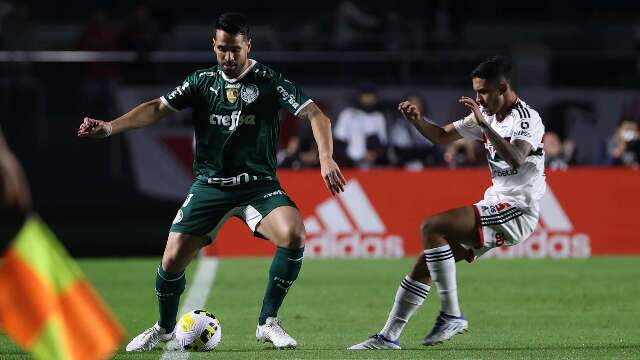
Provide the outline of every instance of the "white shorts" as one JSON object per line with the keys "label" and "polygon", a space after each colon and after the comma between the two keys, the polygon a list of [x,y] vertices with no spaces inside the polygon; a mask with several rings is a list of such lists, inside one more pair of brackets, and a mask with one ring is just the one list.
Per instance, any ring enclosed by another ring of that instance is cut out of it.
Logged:
{"label": "white shorts", "polygon": [[501,201],[493,200],[490,198],[486,198],[473,205],[476,217],[476,223],[480,238],[480,245],[472,249],[472,253],[467,261],[472,261],[475,257],[479,257],[488,251],[496,247],[503,246],[513,246],[528,238],[534,231],[538,223],[538,211],[534,209],[519,206],[514,202],[502,199]]}

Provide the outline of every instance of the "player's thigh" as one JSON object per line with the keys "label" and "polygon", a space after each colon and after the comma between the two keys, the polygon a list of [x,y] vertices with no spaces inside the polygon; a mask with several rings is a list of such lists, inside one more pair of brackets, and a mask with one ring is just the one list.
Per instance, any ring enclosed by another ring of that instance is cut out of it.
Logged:
{"label": "player's thigh", "polygon": [[258,237],[270,240],[277,246],[292,248],[298,248],[304,246],[305,231],[303,221],[300,213],[296,205],[293,201],[282,188],[279,183],[274,181],[255,185],[247,193],[247,201],[243,204],[245,208],[243,216],[247,225],[254,233]]}
{"label": "player's thigh", "polygon": [[268,215],[261,220],[256,229],[257,232],[273,242],[277,246],[289,248],[299,248],[304,246],[305,230],[301,215],[298,209],[292,206],[279,206],[271,211]]}
{"label": "player's thigh", "polygon": [[[430,237],[444,237],[450,243],[454,243],[458,245],[475,246],[480,245],[480,236],[478,230],[476,211],[473,206],[466,206],[446,211],[429,217],[422,224],[422,229],[423,241],[428,242]],[[457,245],[455,249],[460,249]]]}

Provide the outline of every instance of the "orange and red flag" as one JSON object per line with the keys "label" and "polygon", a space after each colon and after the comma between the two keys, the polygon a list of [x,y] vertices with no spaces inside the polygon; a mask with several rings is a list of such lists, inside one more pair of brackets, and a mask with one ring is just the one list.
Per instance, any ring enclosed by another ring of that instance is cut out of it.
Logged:
{"label": "orange and red flag", "polygon": [[39,360],[102,360],[110,356],[117,348],[124,335],[123,329],[94,290],[77,265],[57,240],[55,236],[37,216],[31,216],[25,223],[13,242],[0,259],[0,328],[22,348]]}

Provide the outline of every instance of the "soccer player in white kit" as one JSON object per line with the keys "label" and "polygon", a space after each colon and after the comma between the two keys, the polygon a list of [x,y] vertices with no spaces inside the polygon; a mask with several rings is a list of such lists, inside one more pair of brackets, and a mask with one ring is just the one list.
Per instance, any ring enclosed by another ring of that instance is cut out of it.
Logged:
{"label": "soccer player in white kit", "polygon": [[420,228],[424,251],[419,257],[410,274],[402,280],[396,294],[395,301],[386,323],[381,331],[349,349],[400,349],[399,337],[405,325],[422,304],[429,293],[432,281],[436,284],[441,301],[441,311],[432,330],[421,342],[425,345],[435,345],[448,340],[455,335],[467,331],[468,323],[458,305],[456,270],[455,262],[462,260],[472,261],[492,248],[504,245],[512,246],[528,238],[537,226],[539,213],[539,202],[546,189],[543,144],[544,126],[538,113],[519,98],[511,86],[510,65],[506,59],[496,56],[485,60],[476,67],[471,74],[472,83],[476,98],[462,97],[458,100],[472,112],[467,117],[442,127],[425,120],[415,106],[406,101],[399,104],[399,109],[405,118],[412,123],[421,134],[434,143],[445,144],[464,138],[481,141],[485,147],[493,183],[486,191],[482,200],[475,204],[446,211],[426,218]]}

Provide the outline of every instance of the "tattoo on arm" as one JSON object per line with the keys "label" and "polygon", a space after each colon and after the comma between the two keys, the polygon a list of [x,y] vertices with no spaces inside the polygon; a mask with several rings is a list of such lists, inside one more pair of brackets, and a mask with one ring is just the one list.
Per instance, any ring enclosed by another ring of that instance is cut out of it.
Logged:
{"label": "tattoo on arm", "polygon": [[301,110],[296,116],[300,119],[309,121],[318,115],[322,113],[318,106],[314,103],[310,103]]}

